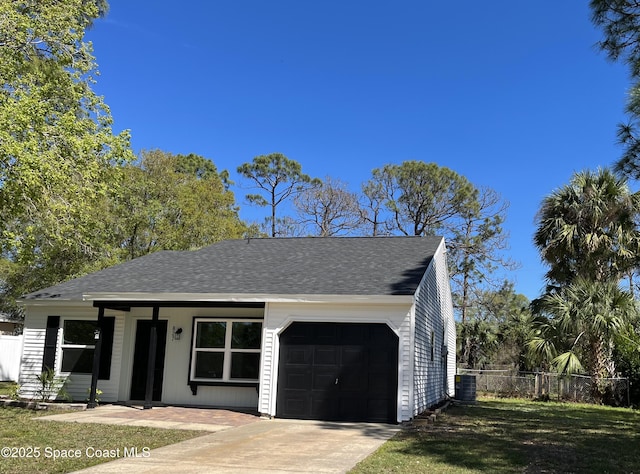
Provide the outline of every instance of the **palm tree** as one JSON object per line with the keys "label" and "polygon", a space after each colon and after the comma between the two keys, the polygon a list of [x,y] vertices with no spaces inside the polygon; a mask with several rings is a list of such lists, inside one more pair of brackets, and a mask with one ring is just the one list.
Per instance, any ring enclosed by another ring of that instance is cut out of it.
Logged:
{"label": "palm tree", "polygon": [[473,319],[457,325],[458,335],[457,339],[459,344],[458,351],[463,366],[472,369],[483,368],[493,360],[495,352],[499,349],[498,332],[497,324],[480,319]]}
{"label": "palm tree", "polygon": [[630,269],[636,266],[640,237],[636,224],[639,209],[640,197],[630,192],[625,180],[617,177],[608,169],[600,169],[596,172],[585,171],[574,175],[569,184],[555,191],[544,199],[537,217],[538,227],[533,240],[540,251],[543,260],[551,267],[546,276],[550,284],[561,285],[569,283],[579,275],[599,282],[611,279],[618,280]]}
{"label": "palm tree", "polygon": [[636,266],[640,237],[636,224],[640,201],[638,196],[630,192],[625,180],[617,177],[611,171],[601,169],[596,172],[585,171],[574,175],[569,184],[555,191],[544,200],[537,216],[538,227],[533,240],[550,268],[546,276],[548,283],[547,292],[533,307],[546,317],[528,346],[560,372],[567,373],[585,371],[594,377],[594,395],[601,400],[604,395],[600,380],[615,373],[612,355],[615,336],[627,329],[629,320],[635,317],[635,305],[632,295],[618,287],[622,277]]}
{"label": "palm tree", "polygon": [[539,308],[549,316],[539,324],[535,335],[529,343],[529,347],[537,354],[551,363],[552,368],[563,374],[587,371],[593,378],[593,397],[601,401],[605,391],[602,379],[615,376],[615,365],[613,359],[614,342],[617,337],[633,330],[631,324],[637,317],[637,310],[634,299],[629,292],[621,289],[615,280],[597,282],[583,277],[577,277],[573,282],[554,293],[546,295],[541,299]]}

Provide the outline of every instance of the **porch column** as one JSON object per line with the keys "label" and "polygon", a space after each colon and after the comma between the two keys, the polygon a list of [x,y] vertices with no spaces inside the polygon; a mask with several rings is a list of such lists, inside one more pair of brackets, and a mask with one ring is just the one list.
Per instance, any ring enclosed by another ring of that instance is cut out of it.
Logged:
{"label": "porch column", "polygon": [[95,339],[94,343],[95,345],[92,369],[92,377],[91,381],[89,401],[86,408],[94,408],[97,406],[96,397],[97,386],[99,375],[101,353],[102,339],[102,333],[105,308],[101,306],[98,309],[98,319],[96,331],[94,335]]}
{"label": "porch column", "polygon": [[143,408],[148,409],[152,408],[153,392],[155,373],[157,342],[157,324],[159,317],[159,306],[153,306],[152,321],[149,338],[149,348],[146,385],[145,398]]}

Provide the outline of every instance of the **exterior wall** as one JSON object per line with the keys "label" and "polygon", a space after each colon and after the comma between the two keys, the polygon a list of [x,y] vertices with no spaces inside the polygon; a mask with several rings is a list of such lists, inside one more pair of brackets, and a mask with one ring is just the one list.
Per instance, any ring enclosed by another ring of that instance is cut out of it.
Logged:
{"label": "exterior wall", "polygon": [[27,310],[25,317],[25,324],[23,332],[23,342],[21,364],[19,383],[20,385],[20,397],[31,398],[35,397],[35,378],[41,371],[43,359],[44,343],[47,316],[39,312]]}
{"label": "exterior wall", "polygon": [[[229,308],[160,308],[159,320],[167,320],[167,331],[162,398],[163,403],[181,405],[203,405],[250,408],[256,409],[258,397],[256,387],[200,386],[195,397],[188,385],[193,318],[197,316],[242,317],[262,317],[263,309]],[[98,310],[88,303],[80,306],[31,306],[26,309],[25,325],[20,378],[21,396],[25,398],[35,398],[37,388],[36,377],[41,373],[47,317],[51,315],[59,315],[61,328],[65,319],[76,319],[97,320]],[[98,380],[98,388],[102,393],[99,398],[105,402],[129,401],[137,320],[151,320],[152,308],[135,308],[130,312],[116,312],[107,310],[104,316],[116,316],[115,324],[110,380]],[[59,330],[55,367],[57,374],[65,380],[64,390],[76,401],[85,401],[91,381],[91,374],[60,374],[62,352],[60,348],[62,342],[62,330]],[[183,328],[180,339],[174,339],[173,328]]]}
{"label": "exterior wall", "polygon": [[413,415],[416,415],[442,400],[453,392],[455,369],[455,327],[444,245],[442,245],[436,253],[416,294],[416,299],[414,343]]}
{"label": "exterior wall", "polygon": [[[443,392],[436,389],[435,395],[415,389],[424,381],[431,362],[419,358],[417,354],[424,351],[426,326],[412,330],[413,322],[437,321],[443,305],[450,301],[450,294],[438,287],[438,271],[430,271],[417,296],[417,306],[408,297],[399,297],[397,303],[389,302],[346,301],[342,303],[312,302],[270,302],[265,309],[259,308],[160,308],[159,319],[167,321],[166,348],[161,402],[168,404],[239,407],[256,409],[263,414],[275,416],[277,393],[279,348],[279,334],[293,321],[375,323],[386,323],[399,336],[397,413],[399,422],[409,420],[419,411],[417,407],[429,402],[433,397],[441,397]],[[199,386],[195,397],[188,384],[188,379],[192,340],[193,320],[197,317],[264,318],[261,357],[261,376],[258,390],[254,387],[214,386]],[[89,303],[79,305],[27,306],[26,313],[20,382],[22,386],[21,396],[34,397],[36,388],[35,377],[41,372],[47,315],[60,315],[62,325],[65,319],[81,319],[96,320],[98,311]],[[133,308],[131,312],[106,311],[105,316],[116,316],[110,381],[100,380],[97,387],[103,392],[99,399],[105,402],[126,401],[130,400],[131,380],[137,320],[151,320],[152,308]],[[66,390],[78,401],[86,400],[91,375],[63,375],[66,379]],[[451,325],[453,341],[448,337],[448,346],[453,348],[449,355],[453,357],[450,387],[452,388],[455,369],[455,328],[451,312]],[[439,360],[442,343],[442,328],[436,335],[434,361]],[[56,371],[60,372],[62,331],[59,331],[56,358]],[[441,292],[439,305],[431,304],[436,300],[425,295]],[[174,329],[183,328],[180,339],[173,338]],[[424,372],[414,374],[414,366]],[[440,329],[446,324],[440,320]]]}
{"label": "exterior wall", "polygon": [[[198,386],[197,395],[193,395],[188,384],[190,364],[193,323],[195,317],[263,318],[263,308],[160,308],[159,319],[167,321],[166,347],[163,379],[162,402],[167,404],[249,408],[256,410],[258,395],[256,387],[210,386]],[[120,385],[119,400],[130,400],[131,380],[135,344],[136,326],[138,320],[150,320],[152,316],[152,308],[133,308],[126,322],[122,367],[122,379]],[[174,329],[182,328],[182,333],[179,339],[174,338]]]}
{"label": "exterior wall", "polygon": [[308,303],[269,303],[266,308],[263,332],[263,349],[261,357],[261,381],[259,391],[258,411],[266,415],[275,416],[276,410],[279,352],[279,334],[294,321],[325,322],[386,323],[399,336],[398,399],[398,422],[408,420],[413,416],[410,403],[412,378],[411,369],[412,352],[411,347],[411,319],[412,305],[408,303],[400,304],[368,304],[360,302],[338,304]]}
{"label": "exterior wall", "polygon": [[[26,309],[21,369],[19,382],[21,386],[20,395],[25,398],[36,398],[37,383],[36,378],[41,372],[43,359],[45,332],[48,315],[60,315],[60,327],[63,327],[64,319],[87,320],[97,320],[97,310],[88,304],[83,306],[55,307],[31,306]],[[98,381],[98,389],[102,391],[99,399],[106,402],[113,402],[117,401],[122,349],[121,344],[124,326],[124,315],[119,312],[107,311],[104,316],[115,317],[114,338],[114,344],[112,353],[110,379]],[[91,374],[64,374],[60,373],[62,354],[60,347],[62,343],[62,330],[59,330],[54,371],[64,380],[64,390],[74,401],[83,401],[87,399],[91,381]]]}

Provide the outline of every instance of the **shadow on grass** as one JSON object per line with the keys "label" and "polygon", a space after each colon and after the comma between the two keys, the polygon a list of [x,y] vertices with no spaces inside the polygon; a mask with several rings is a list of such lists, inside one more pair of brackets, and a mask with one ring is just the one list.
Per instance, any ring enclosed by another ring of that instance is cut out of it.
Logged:
{"label": "shadow on grass", "polygon": [[395,437],[389,447],[390,451],[414,457],[426,457],[435,462],[462,469],[497,472],[629,472],[638,470],[637,446],[640,439],[640,414],[629,409],[616,409],[594,406],[507,400],[489,400],[470,406],[453,406],[434,424],[409,429]]}

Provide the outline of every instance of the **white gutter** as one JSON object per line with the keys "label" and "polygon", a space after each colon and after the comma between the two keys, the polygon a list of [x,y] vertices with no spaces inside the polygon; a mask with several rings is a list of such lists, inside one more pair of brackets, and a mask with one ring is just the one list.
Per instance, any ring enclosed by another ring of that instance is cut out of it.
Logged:
{"label": "white gutter", "polygon": [[[127,293],[106,293],[97,292],[83,295],[83,301],[133,301],[156,302],[176,301],[195,302],[219,302],[260,303],[360,303],[386,304],[413,303],[413,295],[331,295],[297,294],[292,295],[282,294],[268,294],[216,293],[139,293],[135,292]],[[55,300],[44,300],[43,303],[50,303]],[[23,302],[28,304],[34,300],[27,300]]]}

